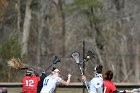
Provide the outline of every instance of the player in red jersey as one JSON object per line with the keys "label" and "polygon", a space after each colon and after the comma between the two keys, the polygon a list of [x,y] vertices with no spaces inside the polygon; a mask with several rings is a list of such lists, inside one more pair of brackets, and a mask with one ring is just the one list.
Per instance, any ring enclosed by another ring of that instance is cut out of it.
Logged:
{"label": "player in red jersey", "polygon": [[112,82],[111,81],[113,77],[113,72],[110,70],[109,70],[105,73],[104,82],[104,93],[119,93],[116,88],[115,84]]}
{"label": "player in red jersey", "polygon": [[105,73],[104,80],[104,85],[103,83],[104,87],[103,90],[104,92],[102,93],[127,93],[127,91],[125,90],[121,91],[117,91],[117,89],[114,83],[111,81],[113,77],[113,72],[110,70],[109,70]]}
{"label": "player in red jersey", "polygon": [[37,93],[37,87],[39,80],[40,82],[40,77],[39,77],[35,75],[33,70],[27,70],[26,73],[26,77],[25,75],[22,81],[23,85],[22,89],[22,93]]}

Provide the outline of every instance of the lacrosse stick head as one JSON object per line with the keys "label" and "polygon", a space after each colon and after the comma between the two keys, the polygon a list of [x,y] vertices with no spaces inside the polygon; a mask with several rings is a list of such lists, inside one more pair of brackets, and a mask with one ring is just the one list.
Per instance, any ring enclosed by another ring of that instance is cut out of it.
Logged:
{"label": "lacrosse stick head", "polygon": [[94,58],[94,53],[92,51],[88,51],[86,56],[85,59],[87,61],[91,59],[92,58]]}
{"label": "lacrosse stick head", "polygon": [[55,57],[53,61],[53,64],[56,64],[62,61],[56,56]]}
{"label": "lacrosse stick head", "polygon": [[77,64],[80,64],[80,54],[77,52],[73,52],[75,53],[71,53],[73,54],[71,55],[73,59],[74,59]]}

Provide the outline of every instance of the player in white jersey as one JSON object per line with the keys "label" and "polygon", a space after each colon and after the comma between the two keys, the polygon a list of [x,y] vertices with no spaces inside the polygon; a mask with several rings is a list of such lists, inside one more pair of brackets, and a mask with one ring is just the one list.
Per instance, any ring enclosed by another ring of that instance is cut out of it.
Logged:
{"label": "player in white jersey", "polygon": [[103,93],[103,82],[102,71],[102,67],[104,66],[101,65],[97,65],[99,66],[95,67],[95,73],[94,71],[95,75],[94,78],[89,82],[87,82],[86,78],[83,74],[82,79],[82,80],[86,81],[88,84],[89,89],[89,93]]}
{"label": "player in white jersey", "polygon": [[53,93],[56,87],[56,85],[60,83],[64,85],[68,85],[70,82],[71,75],[69,74],[68,73],[68,77],[67,81],[64,81],[64,80],[60,78],[60,74],[58,73],[61,72],[57,69],[55,69],[52,73],[52,74],[46,77],[43,82],[43,86],[40,93]]}

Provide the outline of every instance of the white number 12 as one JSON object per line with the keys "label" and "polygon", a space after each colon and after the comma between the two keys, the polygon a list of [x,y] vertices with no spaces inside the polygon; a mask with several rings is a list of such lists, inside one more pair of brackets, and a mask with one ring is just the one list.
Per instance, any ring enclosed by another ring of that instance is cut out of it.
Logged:
{"label": "white number 12", "polygon": [[26,86],[28,86],[33,87],[34,85],[34,81],[32,80],[26,80]]}

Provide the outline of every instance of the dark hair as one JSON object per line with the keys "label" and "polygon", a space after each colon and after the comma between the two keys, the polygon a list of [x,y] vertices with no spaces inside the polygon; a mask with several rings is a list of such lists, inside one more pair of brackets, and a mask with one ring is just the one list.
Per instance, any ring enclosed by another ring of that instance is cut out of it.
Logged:
{"label": "dark hair", "polygon": [[57,68],[55,67],[53,67],[52,70],[53,71]]}
{"label": "dark hair", "polygon": [[103,66],[101,64],[96,67],[95,68],[96,73],[102,73],[102,70]]}
{"label": "dark hair", "polygon": [[113,72],[110,70],[108,70],[105,74],[105,79],[110,80],[113,78]]}

